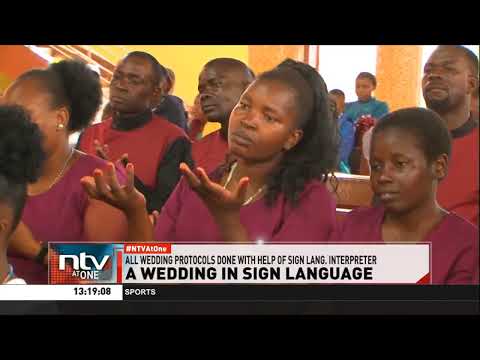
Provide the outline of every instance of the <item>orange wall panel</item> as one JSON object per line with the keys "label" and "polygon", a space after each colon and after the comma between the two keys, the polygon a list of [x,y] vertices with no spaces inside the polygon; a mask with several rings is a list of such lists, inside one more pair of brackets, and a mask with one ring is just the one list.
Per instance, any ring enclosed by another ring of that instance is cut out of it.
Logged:
{"label": "orange wall panel", "polygon": [[377,57],[376,74],[378,86],[375,92],[375,97],[389,104],[390,112],[401,108],[419,106],[420,85],[419,81],[421,74],[421,70],[422,50],[421,46],[405,46],[383,45],[378,47],[377,52]]}
{"label": "orange wall panel", "polygon": [[272,69],[287,58],[299,61],[304,61],[305,55],[305,46],[301,45],[253,45],[248,47],[248,64],[256,74]]}
{"label": "orange wall panel", "polygon": [[3,92],[10,83],[23,73],[31,69],[38,68],[44,68],[48,66],[48,62],[37,55],[23,45],[0,45],[0,91]]}

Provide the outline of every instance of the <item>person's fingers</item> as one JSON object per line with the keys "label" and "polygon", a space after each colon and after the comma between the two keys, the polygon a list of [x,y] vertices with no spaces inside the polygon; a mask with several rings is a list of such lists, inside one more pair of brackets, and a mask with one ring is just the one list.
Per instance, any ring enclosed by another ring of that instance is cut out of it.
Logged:
{"label": "person's fingers", "polygon": [[106,183],[104,175],[102,171],[98,169],[95,169],[93,176],[95,181],[97,192],[98,192],[100,196],[109,197],[110,191],[110,190]]}
{"label": "person's fingers", "polygon": [[197,167],[196,170],[196,172],[201,183],[205,186],[209,186],[211,185],[211,181],[203,168],[199,167]]}
{"label": "person's fingers", "polygon": [[129,162],[128,155],[127,153],[126,153],[121,156],[120,161],[123,165],[125,167],[127,166]]}
{"label": "person's fingers", "polygon": [[126,187],[126,191],[130,193],[131,192],[134,190],[134,166],[132,163],[128,163],[126,167],[127,179]]}
{"label": "person's fingers", "polygon": [[158,211],[154,210],[149,216],[151,221],[154,226],[155,226],[157,221],[160,214]]}
{"label": "person's fingers", "polygon": [[198,169],[197,167],[197,173],[202,186],[202,188],[204,188],[206,192],[215,194],[220,195],[224,190],[222,186],[210,180],[204,169],[199,167]]}
{"label": "person's fingers", "polygon": [[80,182],[82,186],[89,196],[94,199],[98,199],[99,197],[98,193],[96,190],[96,186],[94,178],[90,176],[85,176],[80,179]]}
{"label": "person's fingers", "polygon": [[121,187],[118,181],[116,174],[115,167],[113,163],[110,162],[107,164],[106,175],[105,177],[107,185],[110,187],[111,191],[113,194],[118,193],[121,189]]}
{"label": "person's fingers", "polygon": [[201,185],[201,183],[197,176],[191,171],[187,164],[183,163],[181,163],[179,168],[182,173],[186,176],[187,181],[192,189],[198,189]]}
{"label": "person's fingers", "polygon": [[102,145],[98,140],[94,140],[94,144],[96,151],[97,155],[103,159],[108,160],[108,156],[109,148],[107,144]]}
{"label": "person's fingers", "polygon": [[101,158],[105,160],[107,160],[107,156],[103,150],[102,148],[98,147],[96,149],[96,154]]}
{"label": "person's fingers", "polygon": [[236,188],[233,193],[234,193],[234,197],[239,200],[243,203],[246,197],[246,193],[248,188],[249,180],[249,178],[248,177],[245,177],[241,178]]}

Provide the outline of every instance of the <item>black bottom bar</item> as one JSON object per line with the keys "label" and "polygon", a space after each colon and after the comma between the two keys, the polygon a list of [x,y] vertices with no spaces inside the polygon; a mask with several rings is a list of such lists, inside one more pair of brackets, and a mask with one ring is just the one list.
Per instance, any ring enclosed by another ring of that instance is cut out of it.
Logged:
{"label": "black bottom bar", "polygon": [[480,315],[479,286],[397,286],[352,286],[340,285],[336,286],[316,285],[187,285],[124,285],[124,301],[89,301],[27,302],[0,301],[0,315],[11,314],[35,314],[108,315]]}

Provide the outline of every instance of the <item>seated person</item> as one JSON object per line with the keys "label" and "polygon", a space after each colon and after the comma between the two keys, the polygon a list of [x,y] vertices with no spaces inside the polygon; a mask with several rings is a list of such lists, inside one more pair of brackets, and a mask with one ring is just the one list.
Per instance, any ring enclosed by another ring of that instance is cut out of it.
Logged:
{"label": "seated person", "polygon": [[42,136],[38,126],[31,121],[28,115],[22,108],[2,105],[0,109],[0,122],[2,129],[0,133],[0,284],[25,284],[24,279],[17,277],[13,266],[8,264],[7,251],[10,237],[15,230],[21,219],[23,209],[27,199],[27,184],[34,182],[38,179],[45,154],[42,149]]}
{"label": "seated person", "polygon": [[101,123],[91,126],[84,131],[79,140],[78,146],[80,150],[92,155],[96,155],[115,161],[121,158],[126,154],[128,158],[136,167],[135,186],[146,196],[148,211],[160,210],[177,184],[181,175],[178,167],[181,162],[191,162],[191,143],[184,131],[167,120],[152,113],[152,107],[162,90],[162,84],[161,80],[165,70],[152,55],[144,52],[132,52],[120,61],[114,72],[110,87],[110,102],[113,112],[113,116]]}
{"label": "seated person", "polygon": [[120,186],[113,177],[96,170],[92,176],[81,180],[90,197],[104,201],[122,210],[128,216],[130,235],[139,241],[186,242],[214,242],[239,243],[263,241],[268,242],[319,242],[331,240],[336,228],[336,210],[335,201],[325,184],[337,165],[338,133],[329,108],[327,88],[320,74],[309,65],[288,59],[272,70],[261,75],[242,95],[230,115],[228,131],[228,145],[234,160],[208,175],[200,166],[192,171],[186,164],[180,165],[184,176],[158,217],[154,232],[145,208],[145,200],[133,185],[133,164],[126,165],[129,180],[126,186]]}
{"label": "seated person", "polygon": [[377,84],[376,78],[373,74],[366,72],[362,72],[356,77],[355,87],[358,100],[354,102],[348,103],[345,106],[345,114],[349,117],[356,123],[364,114],[372,117],[378,119],[389,112],[389,108],[387,103],[376,99],[371,95],[376,88]]}
{"label": "seated person", "polygon": [[[102,93],[98,76],[84,63],[68,60],[50,64],[46,69],[30,70],[18,77],[8,88],[5,93],[6,104],[21,106],[28,111],[33,122],[37,124],[42,134],[42,148],[46,156],[40,176],[37,180],[28,184],[27,189],[28,194],[20,222],[10,238],[9,251],[9,260],[18,275],[33,284],[46,284],[48,280],[48,272],[44,262],[49,242],[73,242],[84,241],[103,242],[122,241],[126,240],[127,230],[126,218],[122,212],[102,202],[88,199],[80,184],[80,178],[98,168],[102,168],[108,164],[97,156],[91,156],[71,148],[69,141],[71,134],[83,130],[92,121],[100,106]],[[118,176],[121,181],[125,180],[124,169],[117,169]]]}
{"label": "seated person", "polygon": [[355,138],[355,126],[353,122],[349,117],[344,114],[339,116],[337,111],[336,102],[333,100],[331,94],[329,99],[331,110],[333,114],[334,119],[337,119],[338,123],[339,133],[340,137],[339,166],[339,172],[351,173],[351,170],[349,160],[354,146]]}
{"label": "seated person", "polygon": [[440,207],[437,201],[437,185],[446,176],[451,152],[451,141],[449,132],[443,120],[433,111],[419,108],[409,108],[396,111],[388,115],[373,130],[370,154],[371,176],[372,188],[380,203],[373,207],[356,209],[347,215],[339,235],[340,241],[352,242],[403,243],[431,243],[431,279],[433,284],[479,284],[479,235],[478,228],[466,220]]}

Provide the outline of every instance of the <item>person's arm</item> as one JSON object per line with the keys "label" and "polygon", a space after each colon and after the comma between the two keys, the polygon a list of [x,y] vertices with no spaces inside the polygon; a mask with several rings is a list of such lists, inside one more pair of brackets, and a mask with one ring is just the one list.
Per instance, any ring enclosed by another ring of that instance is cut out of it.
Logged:
{"label": "person's arm", "polygon": [[178,137],[170,146],[157,168],[156,183],[154,190],[147,186],[137,177],[135,177],[134,187],[146,196],[147,204],[147,211],[150,213],[155,210],[161,210],[180,179],[181,175],[179,168],[180,163],[184,162],[193,167],[193,162],[191,154],[191,143],[189,139],[185,137]]}
{"label": "person's arm", "polygon": [[[42,245],[39,241],[35,239],[32,233],[28,227],[21,221],[15,230],[10,237],[9,240],[8,252],[22,257],[26,259],[32,260],[36,260],[36,258],[42,249]],[[44,256],[44,264],[46,265],[48,260],[48,256]]]}
{"label": "person's arm", "polygon": [[371,114],[375,119],[379,119],[384,115],[385,115],[389,113],[389,108],[387,103],[385,102],[379,102],[378,104],[372,112],[372,114]]}
{"label": "person's arm", "polygon": [[445,284],[455,284],[464,285],[468,284],[475,285],[479,285],[479,252],[478,231],[476,227],[474,231],[462,232],[456,234],[464,241],[469,243],[461,247],[461,249],[458,249],[458,255],[452,265],[448,272],[448,276],[445,280]]}
{"label": "person's arm", "polygon": [[343,122],[340,131],[341,139],[340,156],[340,160],[345,162],[345,164],[349,165],[349,158],[354,146],[355,138],[355,127],[352,121],[348,117]]}
{"label": "person's arm", "polygon": [[98,200],[90,200],[85,213],[84,222],[84,235],[87,241],[102,242],[122,242],[130,240],[135,242],[135,239],[128,237],[128,226],[125,214],[120,210]]}
{"label": "person's arm", "polygon": [[116,176],[115,167],[110,161],[105,172],[99,169],[94,170],[93,176],[86,176],[81,179],[81,183],[91,199],[101,201],[123,211],[128,223],[128,241],[144,242],[143,241],[149,242],[153,241],[153,228],[151,220],[146,210],[146,202],[145,198],[134,186],[134,171],[133,164],[129,163],[126,167],[127,175],[126,185],[120,185]]}
{"label": "person's arm", "polygon": [[185,164],[181,164],[180,169],[185,176],[188,183],[191,188],[202,200],[213,217],[225,242],[230,243],[243,243],[251,241],[246,228],[240,221],[240,210],[245,200],[249,179],[245,177],[240,180],[236,188],[231,191],[225,189],[220,185],[210,180],[208,176],[202,168],[197,168],[195,173]]}

